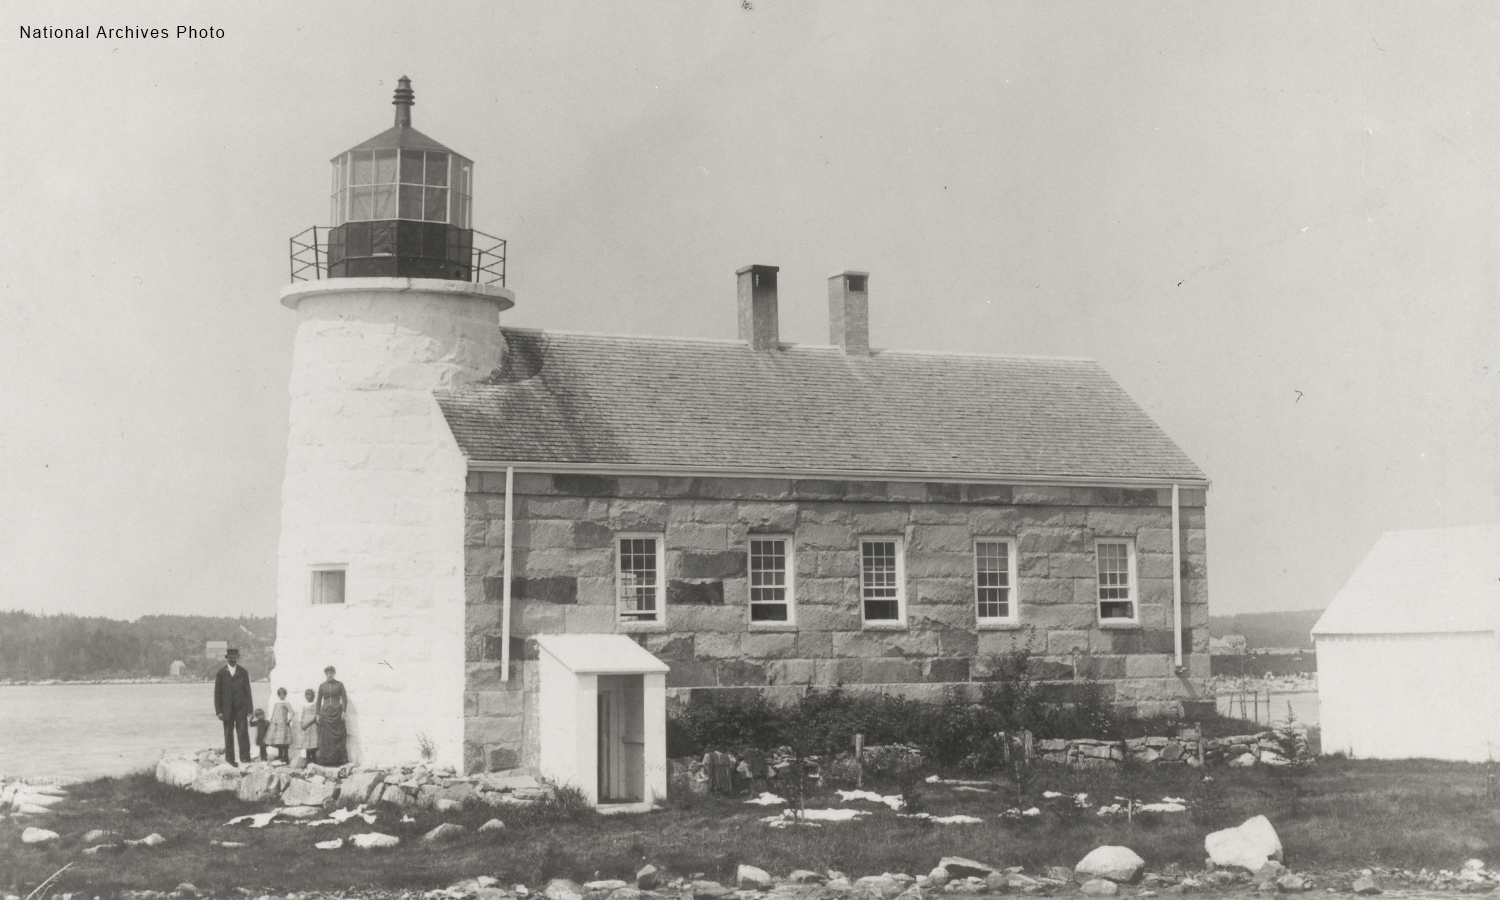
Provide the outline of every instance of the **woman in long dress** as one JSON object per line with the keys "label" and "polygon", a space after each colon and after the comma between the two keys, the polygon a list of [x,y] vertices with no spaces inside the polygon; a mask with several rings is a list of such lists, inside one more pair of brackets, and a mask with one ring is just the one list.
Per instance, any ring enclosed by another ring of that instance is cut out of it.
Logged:
{"label": "woman in long dress", "polygon": [[278,761],[289,762],[288,749],[292,741],[292,713],[290,705],[286,700],[287,690],[283,687],[277,689],[277,701],[271,713],[266,743],[276,748]]}
{"label": "woman in long dress", "polygon": [[344,717],[347,704],[347,695],[343,684],[335,679],[335,668],[331,666],[325,668],[326,681],[318,688],[317,700],[318,763],[327,766],[341,766],[347,762],[346,743],[346,733]]}

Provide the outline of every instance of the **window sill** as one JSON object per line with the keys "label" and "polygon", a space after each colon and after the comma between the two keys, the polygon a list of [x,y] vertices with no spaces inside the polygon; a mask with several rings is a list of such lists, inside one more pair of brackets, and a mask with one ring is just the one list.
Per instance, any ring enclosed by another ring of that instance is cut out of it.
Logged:
{"label": "window sill", "polygon": [[1141,622],[1134,620],[1110,620],[1106,619],[1099,621],[1098,628],[1105,630],[1121,630],[1138,629],[1142,628]]}
{"label": "window sill", "polygon": [[664,622],[643,622],[631,621],[629,622],[617,622],[617,632],[622,633],[636,633],[665,632],[667,628]]}
{"label": "window sill", "polygon": [[867,631],[904,631],[908,630],[908,624],[904,621],[889,621],[889,622],[877,621],[873,622],[867,621],[862,623],[862,630]]}
{"label": "window sill", "polygon": [[990,621],[982,620],[977,620],[977,627],[979,631],[1018,631],[1025,627],[1021,622],[1013,620],[994,620]]}
{"label": "window sill", "polygon": [[798,627],[795,622],[753,622],[748,624],[748,630],[752,632],[798,632]]}

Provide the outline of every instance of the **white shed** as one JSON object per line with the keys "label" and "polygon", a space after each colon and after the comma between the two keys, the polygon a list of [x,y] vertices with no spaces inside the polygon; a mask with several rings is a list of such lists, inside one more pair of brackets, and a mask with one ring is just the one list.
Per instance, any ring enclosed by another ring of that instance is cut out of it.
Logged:
{"label": "white shed", "polygon": [[1323,750],[1368,758],[1430,758],[1477,761],[1500,757],[1500,690],[1496,685],[1500,656],[1500,525],[1389,532],[1382,535],[1312,630],[1317,651]]}
{"label": "white shed", "polygon": [[578,786],[592,804],[651,804],[667,797],[666,731],[666,677],[669,667],[624,634],[554,634],[535,637],[539,650],[539,727],[541,775],[558,784]]}

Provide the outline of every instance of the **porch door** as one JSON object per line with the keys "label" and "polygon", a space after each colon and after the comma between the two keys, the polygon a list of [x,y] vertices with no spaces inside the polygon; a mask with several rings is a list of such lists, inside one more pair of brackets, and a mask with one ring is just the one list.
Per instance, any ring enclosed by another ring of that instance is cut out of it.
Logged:
{"label": "porch door", "polygon": [[644,799],[644,678],[639,675],[599,676],[598,683],[598,802],[637,802]]}

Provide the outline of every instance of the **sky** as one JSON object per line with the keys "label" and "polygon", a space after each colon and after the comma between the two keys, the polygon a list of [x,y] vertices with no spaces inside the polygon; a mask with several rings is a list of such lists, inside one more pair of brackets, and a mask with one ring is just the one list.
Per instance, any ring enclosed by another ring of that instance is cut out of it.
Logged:
{"label": "sky", "polygon": [[[827,344],[826,276],[847,269],[870,271],[870,342],[879,348],[1096,358],[1212,479],[1208,502],[1209,598],[1214,615],[1324,607],[1384,530],[1499,522],[1500,210],[1500,15],[1487,3],[944,3],[687,0],[680,2],[271,3],[7,3],[0,10],[0,81],[6,85],[0,248],[0,608],[130,618],[149,614],[272,615],[294,315],[276,300],[288,277],[287,238],[328,219],[329,158],[390,126],[395,79],[413,79],[415,127],[475,161],[474,227],[509,241],[510,325],[579,331],[735,338],[735,269],[753,263],[779,265],[782,340]],[[22,39],[20,26],[222,28],[214,39]]]}

